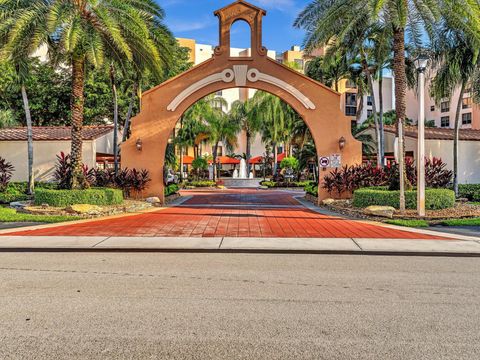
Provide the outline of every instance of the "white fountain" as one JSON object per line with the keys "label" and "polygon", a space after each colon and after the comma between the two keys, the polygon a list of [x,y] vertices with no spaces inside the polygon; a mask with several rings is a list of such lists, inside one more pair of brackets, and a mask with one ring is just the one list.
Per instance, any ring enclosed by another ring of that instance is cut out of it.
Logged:
{"label": "white fountain", "polygon": [[242,179],[247,179],[248,177],[247,172],[247,168],[245,159],[242,158],[240,162],[240,166],[239,177],[237,178]]}

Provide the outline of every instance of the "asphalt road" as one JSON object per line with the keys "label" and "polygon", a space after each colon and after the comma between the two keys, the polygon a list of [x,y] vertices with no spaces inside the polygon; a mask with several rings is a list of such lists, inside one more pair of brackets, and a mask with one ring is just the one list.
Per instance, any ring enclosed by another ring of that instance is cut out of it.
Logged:
{"label": "asphalt road", "polygon": [[480,359],[480,260],[476,258],[445,258],[299,255],[147,253],[0,253],[0,359],[358,359],[470,359]]}

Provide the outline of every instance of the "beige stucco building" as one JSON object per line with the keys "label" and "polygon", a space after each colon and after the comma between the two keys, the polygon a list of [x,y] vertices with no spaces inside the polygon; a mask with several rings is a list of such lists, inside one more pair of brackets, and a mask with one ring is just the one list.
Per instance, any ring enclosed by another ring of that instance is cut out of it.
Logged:
{"label": "beige stucco building", "polygon": [[[480,183],[480,130],[464,129],[460,129],[459,156],[459,170],[458,168],[459,183],[464,184],[476,184]],[[453,170],[453,143],[454,133],[453,129],[445,128],[425,128],[425,141],[426,157],[430,159],[435,158],[441,158],[446,165],[448,169]],[[417,148],[418,134],[416,126],[405,126],[405,142],[406,156],[417,160]],[[387,157],[393,159],[395,148],[395,126],[385,126],[385,150]],[[364,131],[374,137],[375,131],[372,127]]]}
{"label": "beige stucco building", "polygon": [[[56,156],[63,152],[67,154],[71,151],[71,127],[33,127],[34,151],[34,175],[36,181],[52,181],[56,160]],[[84,164],[91,168],[98,166],[109,166],[113,160],[113,126],[88,126],[83,128],[83,160]],[[27,135],[26,128],[10,128],[8,129],[0,129],[0,156],[4,158],[14,166],[15,170],[13,176],[12,181],[26,181],[28,178],[28,166]]]}

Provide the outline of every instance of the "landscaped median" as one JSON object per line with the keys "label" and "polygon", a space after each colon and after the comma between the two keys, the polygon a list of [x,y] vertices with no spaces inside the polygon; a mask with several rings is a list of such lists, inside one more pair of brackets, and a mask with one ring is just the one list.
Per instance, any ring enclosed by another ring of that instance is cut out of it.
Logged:
{"label": "landscaped median", "polygon": [[18,212],[16,209],[10,208],[0,207],[0,222],[27,222],[50,223],[64,222],[67,221],[78,220],[79,218],[75,216],[51,215],[35,215],[23,213]]}

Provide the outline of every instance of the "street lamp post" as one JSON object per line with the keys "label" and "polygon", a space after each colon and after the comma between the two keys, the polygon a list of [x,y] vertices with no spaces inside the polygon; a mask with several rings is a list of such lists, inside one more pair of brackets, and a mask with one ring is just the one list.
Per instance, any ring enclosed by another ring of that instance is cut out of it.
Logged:
{"label": "street lamp post", "polygon": [[417,212],[420,217],[426,217],[425,207],[425,135],[425,73],[428,63],[428,58],[421,56],[415,60],[415,64],[418,74],[419,96],[419,113],[417,126],[418,126],[417,170]]}

